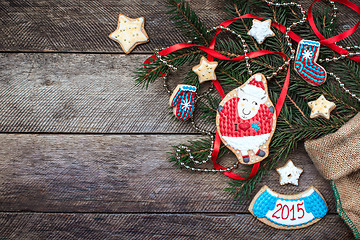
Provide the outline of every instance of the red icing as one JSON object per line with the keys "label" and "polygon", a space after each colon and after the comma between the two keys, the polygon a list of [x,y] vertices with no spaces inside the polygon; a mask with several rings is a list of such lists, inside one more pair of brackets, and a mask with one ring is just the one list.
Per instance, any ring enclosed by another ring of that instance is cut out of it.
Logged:
{"label": "red icing", "polygon": [[[238,114],[238,104],[239,98],[235,97],[227,101],[220,112],[220,120],[219,122],[220,132],[222,136],[234,137],[255,136],[270,133],[272,129],[273,121],[273,113],[270,112],[268,107],[264,104],[261,104],[257,114],[253,118],[246,120],[241,119]],[[259,123],[260,128],[258,131],[254,131],[253,128],[252,123]]]}
{"label": "red icing", "polygon": [[236,129],[237,125],[242,131],[246,131],[249,127],[250,128],[251,125],[247,122],[244,123],[236,124],[235,123],[235,131],[238,131],[238,129]]}
{"label": "red icing", "polygon": [[263,81],[257,81],[254,79],[250,81],[249,84],[252,85],[253,85],[262,89],[265,90],[265,88],[262,82]]}
{"label": "red icing", "polygon": [[303,208],[299,208],[299,205],[303,205],[305,203],[301,202],[303,203],[298,203],[297,206],[297,212],[299,212],[301,210],[303,214],[302,215],[301,217],[297,217],[300,219],[304,217],[305,213],[304,209]]}
{"label": "red icing", "polygon": [[276,207],[280,206],[280,208],[276,211],[273,213],[272,217],[279,219],[281,217],[276,216],[275,214],[281,210],[283,206],[282,205],[281,203],[280,203],[276,205]]}
{"label": "red icing", "polygon": [[[284,205],[282,209],[281,216],[282,219],[287,219],[289,216],[289,207],[286,205]],[[285,212],[287,214],[285,218],[284,215],[284,214],[285,206],[287,209]]]}
{"label": "red icing", "polygon": [[290,214],[292,211],[292,218],[289,220],[293,221],[296,220],[295,216],[295,212],[294,207],[295,207],[293,204],[290,210]]}

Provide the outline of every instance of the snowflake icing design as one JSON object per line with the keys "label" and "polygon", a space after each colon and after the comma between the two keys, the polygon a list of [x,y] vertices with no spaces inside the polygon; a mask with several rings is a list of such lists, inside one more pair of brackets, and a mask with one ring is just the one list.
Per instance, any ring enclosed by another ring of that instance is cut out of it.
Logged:
{"label": "snowflake icing design", "polygon": [[254,122],[250,125],[252,126],[252,130],[255,131],[259,131],[260,129],[260,123],[258,122]]}
{"label": "snowflake icing design", "polygon": [[308,60],[309,59],[312,57],[312,52],[309,50],[305,50],[302,55],[303,55],[303,58]]}
{"label": "snowflake icing design", "polygon": [[182,110],[186,110],[190,109],[191,105],[191,102],[188,100],[182,100]]}

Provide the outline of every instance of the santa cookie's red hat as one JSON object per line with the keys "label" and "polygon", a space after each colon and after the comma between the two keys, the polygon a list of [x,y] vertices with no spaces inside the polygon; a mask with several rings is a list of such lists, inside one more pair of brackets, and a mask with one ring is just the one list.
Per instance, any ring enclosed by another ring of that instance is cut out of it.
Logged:
{"label": "santa cookie's red hat", "polygon": [[262,79],[260,75],[255,75],[253,79],[247,84],[241,88],[239,89],[247,94],[248,94],[258,98],[262,98],[266,94],[264,85],[263,84]]}

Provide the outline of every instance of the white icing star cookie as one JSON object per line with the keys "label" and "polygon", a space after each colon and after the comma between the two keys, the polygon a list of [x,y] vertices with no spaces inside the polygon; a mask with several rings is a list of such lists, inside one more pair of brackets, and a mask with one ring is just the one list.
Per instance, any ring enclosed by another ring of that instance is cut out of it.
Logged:
{"label": "white icing star cookie", "polygon": [[321,117],[328,119],[330,119],[330,114],[332,110],[336,107],[335,103],[329,101],[323,96],[325,95],[321,95],[318,99],[314,101],[308,102],[308,106],[312,109],[311,110],[310,118],[314,118]]}
{"label": "white icing star cookie", "polygon": [[118,23],[117,29],[109,35],[109,38],[119,43],[121,47],[126,54],[129,54],[137,45],[148,42],[149,40],[148,36],[144,28],[144,17],[140,17],[135,19],[129,18],[122,14],[119,14]]}
{"label": "white icing star cookie", "polygon": [[290,183],[297,186],[298,184],[298,180],[300,176],[303,171],[302,169],[295,166],[291,160],[289,160],[284,166],[276,169],[280,176],[280,185],[284,185]]}
{"label": "white icing star cookie", "polygon": [[218,64],[218,62],[214,61],[211,62],[207,60],[203,55],[202,57],[199,64],[193,67],[192,69],[198,76],[199,83],[202,83],[206,81],[212,80],[216,80],[215,70]]}
{"label": "white icing star cookie", "polygon": [[247,34],[255,38],[258,43],[261,44],[262,44],[264,40],[268,37],[272,37],[276,35],[275,34],[271,29],[271,19],[269,19],[265,21],[261,21],[254,19],[253,20],[253,24],[251,29],[249,30]]}

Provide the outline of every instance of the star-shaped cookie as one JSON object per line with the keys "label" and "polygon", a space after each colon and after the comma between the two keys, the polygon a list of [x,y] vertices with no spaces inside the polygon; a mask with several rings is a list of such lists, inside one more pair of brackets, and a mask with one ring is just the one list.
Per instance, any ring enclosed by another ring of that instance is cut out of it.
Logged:
{"label": "star-shaped cookie", "polygon": [[310,118],[314,118],[321,117],[328,119],[330,119],[330,114],[332,110],[336,107],[336,104],[325,99],[324,95],[321,95],[318,99],[314,101],[308,102],[308,106],[312,109],[311,110]]}
{"label": "star-shaped cookie", "polygon": [[203,55],[202,57],[199,64],[193,67],[192,69],[198,76],[199,83],[202,83],[206,81],[212,80],[216,80],[215,70],[218,64],[218,62],[214,61],[208,61]]}
{"label": "star-shaped cookie", "polygon": [[289,160],[284,166],[276,169],[280,176],[280,184],[283,185],[290,183],[297,186],[298,184],[298,180],[300,176],[303,171],[302,169],[295,166],[291,160]]}
{"label": "star-shaped cookie", "polygon": [[261,21],[254,19],[253,20],[253,24],[251,29],[249,30],[247,34],[255,38],[256,41],[260,44],[262,44],[264,40],[268,37],[272,37],[276,35],[275,34],[271,29],[271,19],[269,19],[265,21]]}
{"label": "star-shaped cookie", "polygon": [[119,43],[121,47],[126,54],[129,54],[137,45],[148,42],[149,40],[148,36],[144,28],[144,17],[140,17],[135,19],[129,18],[122,14],[119,14],[117,29],[109,35],[109,38]]}

